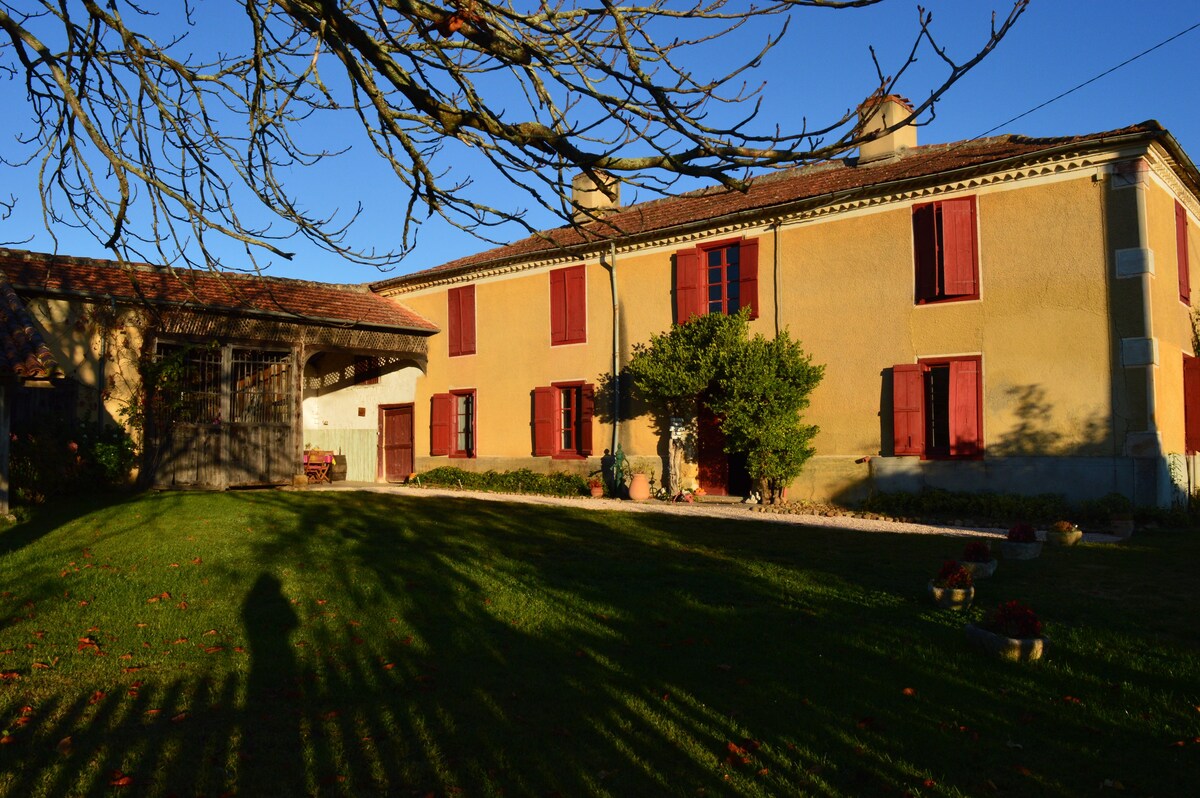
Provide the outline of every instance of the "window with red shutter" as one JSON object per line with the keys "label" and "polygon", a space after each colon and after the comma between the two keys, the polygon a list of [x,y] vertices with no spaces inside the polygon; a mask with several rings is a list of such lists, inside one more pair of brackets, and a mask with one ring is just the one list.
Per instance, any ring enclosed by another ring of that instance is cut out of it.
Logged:
{"label": "window with red shutter", "polygon": [[976,202],[975,197],[964,197],[913,206],[913,222],[915,297],[918,304],[946,301],[978,298],[979,292]]}
{"label": "window with red shutter", "polygon": [[549,456],[568,459],[590,456],[593,450],[594,385],[580,382],[565,382],[537,388],[532,393],[532,406],[533,450],[535,456]]}
{"label": "window with red shutter", "polygon": [[704,244],[692,249],[677,252],[675,273],[676,323],[683,324],[694,315],[703,315],[711,313],[734,314],[744,307],[749,309],[750,318],[757,318],[759,311],[758,288],[758,241],[753,238]]}
{"label": "window with red shutter", "polygon": [[1185,451],[1189,454],[1200,452],[1200,358],[1183,354],[1183,383],[1185,426]]}
{"label": "window with red shutter", "polygon": [[450,439],[449,452],[450,457],[473,458],[476,454],[476,392],[471,388],[451,391],[452,403],[449,435]]}
{"label": "window with red shutter", "polygon": [[473,285],[449,289],[448,294],[448,337],[449,353],[450,357],[475,354],[476,350],[475,319],[475,291]]}
{"label": "window with red shutter", "polygon": [[974,458],[983,455],[981,359],[976,357],[920,360],[917,364],[900,364],[893,367],[893,451],[896,456],[917,455],[925,459],[954,458]]}
{"label": "window with red shutter", "polygon": [[903,455],[924,455],[924,378],[920,364],[900,364],[893,367],[893,422],[894,454],[898,456]]}
{"label": "window with red shutter", "polygon": [[1177,260],[1178,268],[1179,296],[1182,301],[1190,306],[1190,262],[1188,242],[1187,212],[1183,205],[1176,200],[1175,207],[1176,223]]}
{"label": "window with red shutter", "polygon": [[449,455],[451,446],[451,422],[454,409],[454,398],[452,394],[445,393],[441,394],[434,394],[431,398],[430,445],[430,456]]}
{"label": "window with red shutter", "polygon": [[586,343],[586,271],[583,265],[550,271],[551,345]]}

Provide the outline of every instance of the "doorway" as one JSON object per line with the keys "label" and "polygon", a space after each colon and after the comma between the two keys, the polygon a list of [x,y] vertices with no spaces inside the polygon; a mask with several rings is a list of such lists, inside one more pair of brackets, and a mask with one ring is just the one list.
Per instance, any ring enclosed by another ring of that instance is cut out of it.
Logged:
{"label": "doorway", "polygon": [[720,428],[720,420],[704,403],[700,401],[697,419],[697,443],[698,479],[701,488],[710,495],[727,496],[747,496],[750,492],[750,479],[744,455],[725,453],[725,437]]}
{"label": "doorway", "polygon": [[379,406],[379,477],[386,482],[404,482],[414,470],[413,441],[413,404],[408,404]]}

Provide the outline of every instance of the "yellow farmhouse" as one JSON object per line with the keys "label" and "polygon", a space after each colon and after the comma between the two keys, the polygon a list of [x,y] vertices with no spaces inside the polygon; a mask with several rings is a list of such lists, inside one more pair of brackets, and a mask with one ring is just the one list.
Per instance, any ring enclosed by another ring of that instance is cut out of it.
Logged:
{"label": "yellow farmhouse", "polygon": [[[1167,505],[1196,488],[1194,452],[1200,451],[1200,372],[1191,292],[1192,266],[1200,255],[1200,175],[1168,131],[1148,122],[1104,133],[1049,139],[1004,136],[946,144],[918,145],[913,127],[879,136],[853,157],[757,177],[743,193],[717,187],[623,206],[618,185],[576,179],[576,204],[588,210],[576,224],[371,286],[338,286],[211,274],[17,252],[0,251],[0,286],[10,297],[2,375],[9,383],[14,424],[55,403],[61,413],[100,424],[122,423],[147,393],[144,365],[174,358],[178,380],[145,407],[143,481],[164,486],[282,484],[302,475],[305,450],[332,451],[331,474],[357,481],[401,481],[430,468],[599,472],[603,455],[617,451],[679,487],[737,495],[751,490],[742,466],[723,452],[717,421],[700,411],[663,429],[631,395],[623,371],[636,345],[698,314],[750,311],[752,331],[769,337],[786,328],[826,370],[804,419],[820,428],[813,457],[789,490],[789,498],[854,500],[873,490],[950,490],[1064,494],[1075,501],[1119,493],[1141,504]],[[26,384],[12,330],[22,326],[47,350],[59,391],[40,393]],[[891,97],[877,106],[869,125],[879,128],[905,107]],[[682,464],[672,462],[668,437],[689,429]]]}
{"label": "yellow farmhouse", "polygon": [[[594,473],[606,448],[664,472],[667,467],[665,433],[614,384],[637,344],[695,314],[751,309],[753,331],[769,336],[785,328],[827,369],[804,420],[819,426],[815,456],[789,490],[791,498],[854,499],[874,490],[915,490],[928,486],[954,490],[1064,494],[1076,500],[1120,493],[1146,504],[1166,504],[1194,484],[1191,453],[1200,448],[1200,379],[1195,352],[1190,265],[1196,260],[1199,175],[1172,136],[1152,122],[1100,134],[1052,139],[1011,136],[919,147],[912,127],[875,139],[859,156],[757,178],[745,194],[716,188],[620,208],[588,181],[577,181],[577,202],[604,216],[372,286],[438,325],[413,402],[414,470],[450,464],[466,469],[570,469]],[[703,416],[680,485],[724,494],[748,489]],[[885,103],[880,114],[904,112]]]}

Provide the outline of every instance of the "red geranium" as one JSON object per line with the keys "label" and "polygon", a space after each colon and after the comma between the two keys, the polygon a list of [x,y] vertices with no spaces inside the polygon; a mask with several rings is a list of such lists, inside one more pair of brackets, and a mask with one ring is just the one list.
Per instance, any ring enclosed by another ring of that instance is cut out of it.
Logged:
{"label": "red geranium", "polygon": [[1007,535],[1007,540],[1015,542],[1029,543],[1036,542],[1036,533],[1032,525],[1025,523],[1017,523],[1011,527]]}
{"label": "red geranium", "polygon": [[1032,609],[1016,600],[1012,600],[1001,604],[984,620],[983,627],[988,630],[1012,638],[1040,638],[1042,634],[1042,624]]}
{"label": "red geranium", "polygon": [[965,589],[973,586],[973,579],[971,572],[954,560],[946,560],[934,580],[934,586],[952,589]]}

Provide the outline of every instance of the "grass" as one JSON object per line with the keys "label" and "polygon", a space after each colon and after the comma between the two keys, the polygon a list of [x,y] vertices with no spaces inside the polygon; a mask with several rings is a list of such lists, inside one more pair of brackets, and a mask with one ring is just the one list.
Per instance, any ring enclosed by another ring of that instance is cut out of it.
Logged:
{"label": "grass", "polygon": [[1139,533],[1129,544],[1046,551],[1038,561],[1002,562],[996,576],[978,584],[982,606],[1017,597],[1039,610],[1053,644],[1046,662],[1020,665],[987,659],[965,647],[961,615],[932,609],[922,589],[944,558],[958,555],[965,540],[622,513],[376,494],[259,492],[149,495],[44,508],[0,537],[0,795],[689,795],[1076,795],[1120,787],[1125,795],[1189,795],[1200,773],[1200,653],[1195,618],[1200,535],[1178,532]]}

